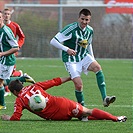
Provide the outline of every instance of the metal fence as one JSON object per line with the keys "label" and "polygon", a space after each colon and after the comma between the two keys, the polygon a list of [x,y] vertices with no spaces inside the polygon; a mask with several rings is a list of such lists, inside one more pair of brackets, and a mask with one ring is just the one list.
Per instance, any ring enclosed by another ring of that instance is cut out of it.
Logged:
{"label": "metal fence", "polygon": [[[94,54],[96,58],[132,58],[132,36],[133,29],[132,14],[106,14],[105,7],[87,7],[89,6],[83,7],[57,7],[38,7],[34,6],[36,7],[14,7],[15,10],[12,16],[12,20],[17,22],[20,25],[24,32],[26,37],[25,43],[22,48],[20,52],[20,57],[28,57],[37,58],[35,57],[44,58],[56,58],[60,57],[60,51],[52,46],[50,45],[50,41],[53,36],[58,32],[60,28],[65,26],[67,24],[77,21],[79,11],[83,8],[88,8],[92,12],[92,16],[90,24],[93,27],[94,31],[93,44]],[[60,19],[62,20],[60,23]]]}

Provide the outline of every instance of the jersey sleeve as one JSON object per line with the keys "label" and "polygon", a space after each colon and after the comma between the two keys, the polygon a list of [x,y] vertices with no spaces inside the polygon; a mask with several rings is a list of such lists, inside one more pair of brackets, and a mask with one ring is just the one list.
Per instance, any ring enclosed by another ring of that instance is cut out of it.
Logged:
{"label": "jersey sleeve", "polygon": [[23,105],[20,99],[18,98],[17,98],[15,103],[14,106],[14,112],[10,119],[12,121],[19,121],[22,115]]}
{"label": "jersey sleeve", "polygon": [[22,30],[19,25],[16,25],[16,34],[18,37],[18,44],[20,48],[21,48],[24,43],[25,39],[25,36]]}
{"label": "jersey sleeve", "polygon": [[72,36],[72,34],[66,35],[62,34],[64,33],[58,32],[55,36],[54,38],[59,42],[61,43],[65,41],[70,39]]}
{"label": "jersey sleeve", "polygon": [[72,23],[68,25],[65,26],[60,32],[55,35],[55,39],[59,41],[61,43],[72,38],[72,34],[73,30],[77,28],[78,26],[77,22],[73,22],[75,23]]}
{"label": "jersey sleeve", "polygon": [[36,85],[41,86],[39,87],[43,88],[43,90],[46,90],[54,86],[57,86],[62,84],[61,80],[58,76],[58,78],[55,78],[51,80],[49,80],[42,82],[37,82]]}
{"label": "jersey sleeve", "polygon": [[16,38],[15,38],[13,33],[10,28],[9,29],[6,25],[4,29],[6,29],[5,32],[6,30],[7,40],[8,44],[9,43],[12,48],[14,48],[18,47],[18,44]]}
{"label": "jersey sleeve", "polygon": [[93,32],[93,28],[88,25],[87,29],[88,27],[89,31],[90,34],[89,35],[88,43],[91,44],[92,44],[93,35],[94,33]]}
{"label": "jersey sleeve", "polygon": [[93,35],[91,35],[88,41],[89,44],[92,44],[92,39]]}

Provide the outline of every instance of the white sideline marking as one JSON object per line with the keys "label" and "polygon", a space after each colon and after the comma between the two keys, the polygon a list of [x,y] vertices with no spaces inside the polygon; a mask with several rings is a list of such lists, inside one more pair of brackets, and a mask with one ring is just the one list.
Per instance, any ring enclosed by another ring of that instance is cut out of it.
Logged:
{"label": "white sideline marking", "polygon": [[[111,107],[120,108],[118,107],[127,108],[133,108],[133,105],[112,105],[114,104],[110,105],[110,107]],[[103,107],[103,105],[85,105],[89,107],[89,106],[96,107],[94,106],[99,107]]]}
{"label": "white sideline marking", "polygon": [[61,66],[51,65],[45,65],[43,66],[50,67],[63,67],[65,66]]}
{"label": "white sideline marking", "polygon": [[[53,65],[42,65],[44,66],[39,65],[39,66],[36,67],[42,67],[40,68],[45,67],[49,67],[54,68],[52,67],[56,68],[60,68],[58,67],[62,68],[61,67],[63,68],[64,66],[59,65],[61,66]],[[27,67],[32,67],[32,65],[27,65]],[[22,64],[21,67],[24,67]]]}

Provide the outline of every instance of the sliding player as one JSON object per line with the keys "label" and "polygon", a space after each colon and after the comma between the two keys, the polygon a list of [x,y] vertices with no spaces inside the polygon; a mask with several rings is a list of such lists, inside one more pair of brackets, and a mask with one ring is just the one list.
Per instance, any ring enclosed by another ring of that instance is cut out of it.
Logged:
{"label": "sliding player", "polygon": [[[32,85],[24,87],[22,83],[18,80],[15,80],[10,83],[9,86],[10,91],[16,96],[17,96],[16,101],[14,105],[14,112],[12,116],[4,115],[3,115],[0,117],[4,120],[17,121],[19,121],[22,115],[22,111],[25,109],[26,109],[35,114],[47,120],[71,120],[73,116],[74,117],[80,119],[85,116],[86,117],[89,119],[94,120],[111,120],[115,122],[125,122],[127,118],[126,116],[120,116],[118,117],[111,114],[102,110],[96,108],[92,109],[89,109],[76,102],[75,102],[64,97],[59,97],[53,96],[47,93],[46,90],[54,86],[57,86],[62,84],[68,81],[70,81],[70,77],[68,77],[60,78],[58,77],[51,80],[44,81],[42,82],[38,82]],[[34,94],[38,94],[38,93],[42,95],[46,98],[46,107],[40,112],[36,112],[31,110],[29,106],[29,98]]]}

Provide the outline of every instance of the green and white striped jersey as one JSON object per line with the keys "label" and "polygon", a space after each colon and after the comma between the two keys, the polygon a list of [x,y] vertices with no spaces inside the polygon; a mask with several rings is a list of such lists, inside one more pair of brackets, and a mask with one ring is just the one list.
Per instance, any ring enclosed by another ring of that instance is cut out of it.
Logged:
{"label": "green and white striped jersey", "polygon": [[93,28],[88,25],[85,29],[82,30],[79,26],[78,22],[73,22],[75,23],[72,23],[64,27],[56,37],[55,35],[55,39],[59,41],[61,44],[63,41],[63,45],[68,47],[76,51],[77,52],[76,56],[71,56],[66,53],[68,52],[62,51],[62,58],[63,62],[78,62],[84,58],[88,53],[89,55],[88,44],[89,46],[92,42],[93,30]]}
{"label": "green and white striped jersey", "polygon": [[[0,29],[0,52],[4,52],[10,50],[12,48],[17,48],[18,46],[17,40],[16,39],[13,34],[13,33],[10,28],[5,25],[1,28]],[[15,58],[14,54],[13,54],[6,56],[2,56],[0,59],[0,63],[8,66],[14,65],[16,62],[16,56]]]}

